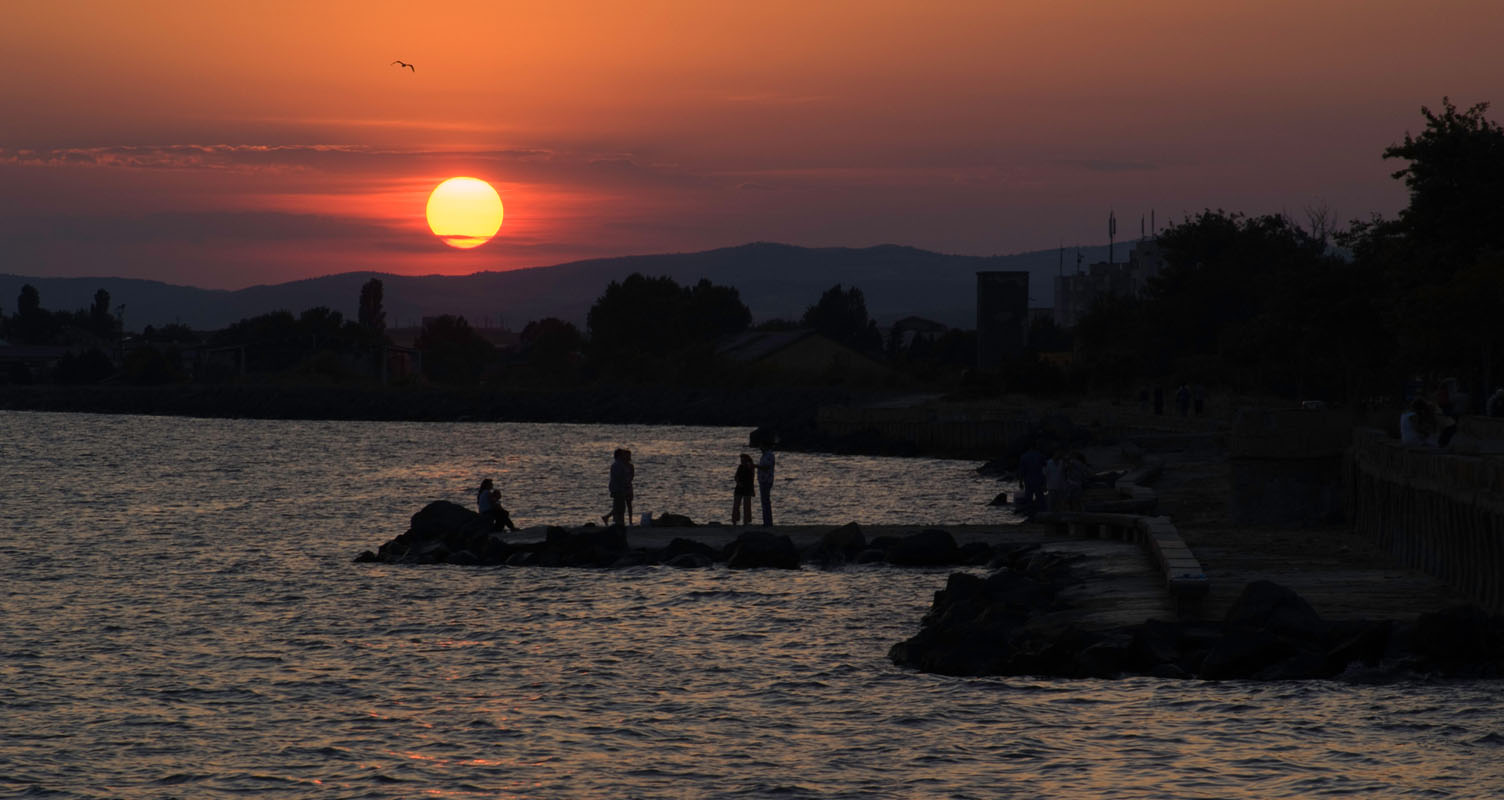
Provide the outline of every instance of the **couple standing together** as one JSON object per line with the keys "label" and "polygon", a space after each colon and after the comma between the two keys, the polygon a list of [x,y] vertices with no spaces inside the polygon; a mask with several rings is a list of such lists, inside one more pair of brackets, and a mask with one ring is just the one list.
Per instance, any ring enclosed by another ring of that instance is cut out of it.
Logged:
{"label": "couple standing together", "polygon": [[[771,489],[774,478],[775,458],[770,445],[765,443],[762,447],[761,459],[755,464],[749,455],[741,453],[740,462],[735,474],[732,524],[752,524],[751,502],[753,480],[755,475],[761,500],[763,526],[772,527]],[[612,510],[602,519],[616,526],[625,525],[630,518],[635,470],[629,449],[617,448],[614,453],[609,473],[608,491],[612,500]]]}
{"label": "couple standing together", "polygon": [[760,460],[754,465],[752,457],[744,453],[740,455],[740,463],[735,474],[735,486],[733,503],[732,524],[752,524],[751,502],[753,479],[755,473],[760,495],[762,515],[762,526],[772,527],[771,489],[774,478],[775,458],[770,445],[763,443]]}

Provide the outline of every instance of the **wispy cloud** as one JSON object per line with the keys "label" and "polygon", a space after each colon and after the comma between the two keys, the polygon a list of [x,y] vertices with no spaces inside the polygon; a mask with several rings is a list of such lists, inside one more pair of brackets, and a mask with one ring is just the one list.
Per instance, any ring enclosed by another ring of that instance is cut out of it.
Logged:
{"label": "wispy cloud", "polygon": [[1055,161],[1057,165],[1076,168],[1094,172],[1124,172],[1153,171],[1161,169],[1166,165],[1157,162],[1145,160],[1130,160],[1089,158],[1087,159],[1063,159]]}

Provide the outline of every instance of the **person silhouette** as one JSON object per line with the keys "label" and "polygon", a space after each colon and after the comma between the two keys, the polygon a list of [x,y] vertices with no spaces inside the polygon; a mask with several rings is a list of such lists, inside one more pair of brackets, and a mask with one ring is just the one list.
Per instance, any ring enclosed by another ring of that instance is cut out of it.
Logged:
{"label": "person silhouette", "polygon": [[494,481],[490,478],[484,478],[476,492],[478,512],[484,517],[491,521],[493,528],[497,530],[506,530],[514,532],[518,530],[509,513],[500,503],[500,491],[494,487]]}
{"label": "person silhouette", "polygon": [[750,525],[752,521],[751,501],[753,494],[754,477],[756,470],[755,465],[750,455],[743,453],[740,457],[740,462],[735,472],[734,481],[732,524],[735,525],[743,522]]}
{"label": "person silhouette", "polygon": [[[630,451],[623,448],[617,448],[613,454],[613,461],[610,467],[608,489],[612,502],[611,511],[603,517],[603,521],[609,521],[614,526],[622,526],[629,523],[632,497],[632,481],[636,474],[630,459]],[[628,515],[625,521],[623,515]]]}
{"label": "person silhouette", "polygon": [[763,438],[761,456],[757,464],[757,479],[761,504],[762,522],[763,527],[773,527],[773,520],[771,497],[771,491],[774,480],[775,464],[775,458],[772,447],[771,435]]}

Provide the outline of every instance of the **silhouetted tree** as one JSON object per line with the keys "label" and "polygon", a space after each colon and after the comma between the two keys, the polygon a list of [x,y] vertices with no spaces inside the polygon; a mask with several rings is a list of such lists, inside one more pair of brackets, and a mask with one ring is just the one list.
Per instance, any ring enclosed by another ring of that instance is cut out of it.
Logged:
{"label": "silhouetted tree", "polygon": [[1076,325],[1077,363],[1096,383],[1119,384],[1156,376],[1203,380],[1216,371],[1250,388],[1311,396],[1348,396],[1376,357],[1382,358],[1384,340],[1375,315],[1375,287],[1341,259],[1329,253],[1325,243],[1279,215],[1250,217],[1218,211],[1205,211],[1159,234],[1167,265],[1142,297],[1100,298]]}
{"label": "silhouetted tree", "polygon": [[483,371],[496,357],[496,349],[472,328],[463,316],[443,315],[425,320],[414,346],[421,351],[423,370],[428,378],[438,383],[468,385],[478,382]]}
{"label": "silhouetted tree", "polygon": [[538,376],[556,380],[574,377],[585,339],[573,324],[552,317],[527,323],[520,335],[521,356]]}
{"label": "silhouetted tree", "polygon": [[1485,118],[1486,102],[1461,112],[1445,97],[1439,114],[1423,106],[1424,131],[1384,150],[1383,158],[1408,160],[1408,165],[1391,174],[1409,189],[1409,203],[1395,219],[1357,220],[1339,241],[1349,247],[1369,283],[1386,283],[1385,321],[1394,334],[1395,371],[1402,374],[1475,371],[1484,385],[1472,380],[1473,388],[1487,389],[1499,367],[1500,352],[1495,312],[1476,304],[1491,297],[1504,278],[1504,162],[1504,127]]}
{"label": "silhouetted tree", "polygon": [[59,361],[54,378],[58,384],[92,384],[100,382],[114,373],[114,367],[109,357],[98,348],[92,348],[80,354],[67,353]]}
{"label": "silhouetted tree", "polygon": [[384,333],[386,326],[386,317],[383,305],[383,284],[381,280],[376,278],[371,278],[362,287],[359,301],[358,322],[361,326],[379,334]]}
{"label": "silhouetted tree", "polygon": [[178,367],[179,355],[176,348],[159,349],[154,346],[133,348],[126,353],[122,372],[125,382],[140,385],[159,385],[187,381],[187,375]]}
{"label": "silhouetted tree", "polygon": [[54,329],[54,321],[51,315],[42,308],[38,290],[30,284],[24,284],[18,296],[16,315],[8,320],[10,324],[8,334],[18,342],[26,344],[46,344],[50,342]]}
{"label": "silhouetted tree", "polygon": [[590,359],[605,373],[630,373],[645,378],[671,377],[664,370],[682,371],[690,366],[699,367],[718,339],[747,329],[752,317],[735,288],[716,286],[705,279],[686,289],[667,277],[650,278],[634,273],[620,283],[612,281],[587,314]]}
{"label": "silhouetted tree", "polygon": [[92,305],[89,310],[89,330],[97,337],[104,339],[113,338],[116,332],[116,320],[111,313],[110,296],[106,290],[101,288],[95,293]]}
{"label": "silhouetted tree", "polygon": [[874,320],[869,317],[863,293],[855,286],[845,290],[838,284],[823,293],[815,305],[808,308],[803,316],[803,324],[830,338],[856,350],[871,354],[879,354],[882,350],[883,340]]}

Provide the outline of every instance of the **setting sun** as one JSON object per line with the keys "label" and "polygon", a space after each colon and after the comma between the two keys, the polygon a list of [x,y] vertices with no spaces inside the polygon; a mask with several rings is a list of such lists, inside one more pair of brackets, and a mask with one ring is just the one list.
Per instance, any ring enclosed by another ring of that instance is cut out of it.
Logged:
{"label": "setting sun", "polygon": [[503,222],[503,205],[497,192],[485,181],[470,177],[456,177],[444,181],[433,190],[427,202],[426,213],[429,226],[433,233],[452,248],[467,249],[482,245],[496,235]]}

